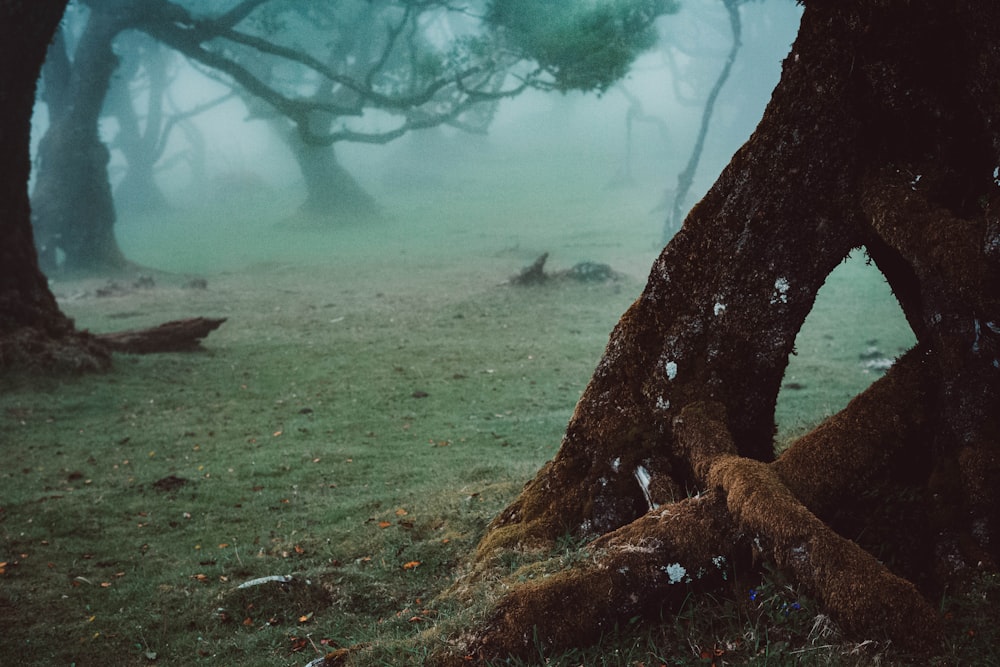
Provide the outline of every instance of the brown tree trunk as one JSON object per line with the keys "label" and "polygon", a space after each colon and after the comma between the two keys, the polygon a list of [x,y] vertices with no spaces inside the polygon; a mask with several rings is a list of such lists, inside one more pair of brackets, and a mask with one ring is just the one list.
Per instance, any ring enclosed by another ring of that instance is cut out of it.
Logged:
{"label": "brown tree trunk", "polygon": [[[859,0],[811,0],[764,119],[654,264],[643,294],[622,317],[568,426],[560,451],[493,522],[479,547],[477,570],[455,591],[467,591],[503,550],[545,547],[567,533],[590,540],[591,560],[552,576],[509,588],[480,627],[456,642],[454,654],[492,660],[534,654],[536,640],[550,649],[584,644],[638,612],[656,614],[683,601],[682,581],[717,582],[719,558],[773,562],[811,592],[847,631],[890,638],[905,649],[933,650],[939,637],[938,618],[913,582],[929,588],[968,567],[993,565],[1000,550],[997,535],[1000,482],[1000,195],[996,174],[1000,150],[1000,7],[990,0],[890,3]],[[774,460],[774,406],[795,336],[826,277],[852,248],[865,246],[888,280],[918,338],[918,346],[870,389]],[[879,503],[880,492],[902,486],[915,493],[873,537],[875,545],[897,554],[892,572],[855,541],[865,502]]]}
{"label": "brown tree trunk", "polygon": [[27,184],[30,171],[29,145],[31,116],[35,99],[35,88],[48,43],[65,8],[66,0],[40,0],[30,3],[2,0],[0,4],[0,97],[4,102],[0,107],[0,246],[0,370],[18,366],[51,365],[81,369],[102,368],[109,364],[109,353],[89,336],[75,331],[72,322],[61,313],[38,266],[31,227]]}

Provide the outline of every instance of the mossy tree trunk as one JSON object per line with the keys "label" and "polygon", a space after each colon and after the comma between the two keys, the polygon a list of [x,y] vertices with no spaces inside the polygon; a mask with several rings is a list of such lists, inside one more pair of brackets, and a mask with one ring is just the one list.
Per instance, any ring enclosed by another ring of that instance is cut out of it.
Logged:
{"label": "mossy tree trunk", "polygon": [[[568,533],[590,541],[591,558],[556,575],[514,586],[502,594],[485,623],[456,641],[453,654],[488,659],[535,655],[535,641],[552,648],[585,644],[638,613],[658,614],[683,601],[686,581],[721,582],[719,563],[764,561],[785,569],[820,601],[848,633],[887,637],[908,649],[933,650],[940,635],[937,614],[924,594],[966,567],[993,566],[1000,550],[1000,227],[997,167],[1000,159],[1000,6],[991,0],[891,3],[872,0],[808,0],[800,30],[763,120],[653,265],[646,287],[618,324],[568,427],[560,450],[490,526],[477,551],[479,572],[504,550],[545,547]],[[884,378],[774,459],[774,407],[796,335],[825,279],[853,248],[864,246],[896,294],[919,343]],[[858,523],[893,490],[909,489],[886,522],[862,532]],[[863,546],[894,554],[891,572]],[[868,541],[847,539],[864,532]]]}
{"label": "mossy tree trunk", "polygon": [[0,136],[0,371],[13,367],[52,365],[82,369],[107,367],[109,360],[108,352],[90,336],[76,332],[71,321],[61,313],[43,275],[39,270],[30,222],[30,209],[27,186],[30,169],[29,141],[31,116],[34,104],[36,84],[49,41],[65,8],[66,0],[40,0],[30,3],[2,0],[0,4],[0,88],[0,98],[5,102],[0,107]]}

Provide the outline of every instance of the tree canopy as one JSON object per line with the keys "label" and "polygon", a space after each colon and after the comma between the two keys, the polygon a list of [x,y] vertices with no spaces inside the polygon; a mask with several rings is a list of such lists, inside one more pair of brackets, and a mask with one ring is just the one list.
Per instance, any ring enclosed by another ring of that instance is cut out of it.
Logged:
{"label": "tree canopy", "polygon": [[[308,209],[332,217],[371,213],[374,204],[329,153],[318,150],[342,142],[384,144],[415,130],[448,124],[467,131],[485,132],[497,102],[529,89],[601,91],[625,74],[633,59],[655,41],[654,19],[674,9],[672,2],[640,0],[548,7],[539,15],[551,17],[539,24],[512,21],[528,8],[481,2],[459,5],[442,0],[329,1],[245,0],[235,3],[156,0],[79,1],[87,10],[86,24],[67,53],[71,40],[57,40],[52,49],[47,99],[52,123],[42,143],[34,219],[46,268],[54,269],[57,249],[66,256],[65,266],[80,270],[120,270],[128,264],[113,239],[115,212],[104,174],[110,156],[97,135],[97,125],[118,61],[111,46],[126,31],[143,32],[243,95],[254,114],[287,124],[296,137],[289,140],[309,190]],[[145,169],[147,188],[154,158],[132,151],[129,168]],[[146,147],[155,152],[165,141],[147,128]],[[162,56],[156,49],[133,49],[131,53],[151,58]],[[149,122],[163,116],[162,109],[150,107]],[[133,131],[129,146],[138,149],[142,145]],[[94,213],[81,219],[78,212],[89,208]],[[119,99],[116,109],[128,111]]]}

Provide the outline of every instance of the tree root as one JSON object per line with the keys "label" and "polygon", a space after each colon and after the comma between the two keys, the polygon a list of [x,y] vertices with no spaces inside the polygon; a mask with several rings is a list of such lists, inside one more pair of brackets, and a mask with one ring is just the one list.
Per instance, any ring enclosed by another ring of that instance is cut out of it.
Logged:
{"label": "tree root", "polygon": [[927,362],[925,349],[916,348],[895,364],[889,372],[840,412],[792,445],[779,459],[769,464],[738,456],[720,403],[696,402],[685,407],[674,421],[677,449],[685,454],[706,490],[702,494],[662,506],[588,544],[588,558],[556,573],[513,585],[499,600],[488,619],[455,649],[463,655],[486,661],[537,656],[540,650],[557,650],[586,644],[637,615],[653,617],[664,610],[678,610],[689,590],[720,585],[731,564],[760,558],[778,565],[821,602],[846,632],[856,636],[884,636],[911,651],[932,650],[941,639],[938,616],[912,583],[894,574],[857,544],[839,535],[815,514],[829,512],[858,492],[859,486],[885,472],[893,458],[918,447],[934,365]]}

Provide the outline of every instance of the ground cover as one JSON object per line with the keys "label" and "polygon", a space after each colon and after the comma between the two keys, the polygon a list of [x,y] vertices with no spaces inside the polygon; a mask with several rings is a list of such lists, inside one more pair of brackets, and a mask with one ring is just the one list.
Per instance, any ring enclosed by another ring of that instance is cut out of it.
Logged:
{"label": "ground cover", "polygon": [[[436,597],[454,582],[488,521],[557,449],[562,432],[618,317],[637,294],[656,251],[650,235],[622,226],[649,216],[635,192],[609,192],[584,179],[583,195],[548,184],[517,201],[502,197],[503,186],[470,191],[466,182],[419,201],[390,190],[380,193],[391,215],[377,227],[290,232],[284,195],[273,193],[239,211],[191,210],[156,221],[125,221],[120,236],[130,256],[151,269],[152,286],[127,279],[53,282],[63,307],[82,327],[104,332],[194,315],[229,318],[197,354],[118,356],[113,372],[99,376],[50,378],[26,375],[6,379],[0,399],[0,629],[0,651],[23,665],[300,665],[339,648],[372,642],[367,664],[419,664],[437,640],[433,628],[453,628],[476,610],[454,608]],[[773,573],[717,600],[693,598],[686,611],[660,628],[624,627],[593,650],[552,657],[553,664],[788,664],[799,662],[851,664],[885,656],[885,646],[862,646],[853,657],[805,600]],[[779,401],[779,442],[840,408],[913,340],[882,280],[860,254],[832,275],[798,341]],[[946,597],[942,610],[952,615],[953,656],[989,658],[988,620],[979,601],[997,595],[994,580],[979,579],[972,596]],[[516,288],[504,282],[545,250],[555,270],[583,260],[606,262],[625,275],[619,282]],[[585,557],[585,544],[561,544],[565,558]],[[535,182],[536,174],[511,174],[512,188]],[[242,587],[262,577],[292,578]]]}

